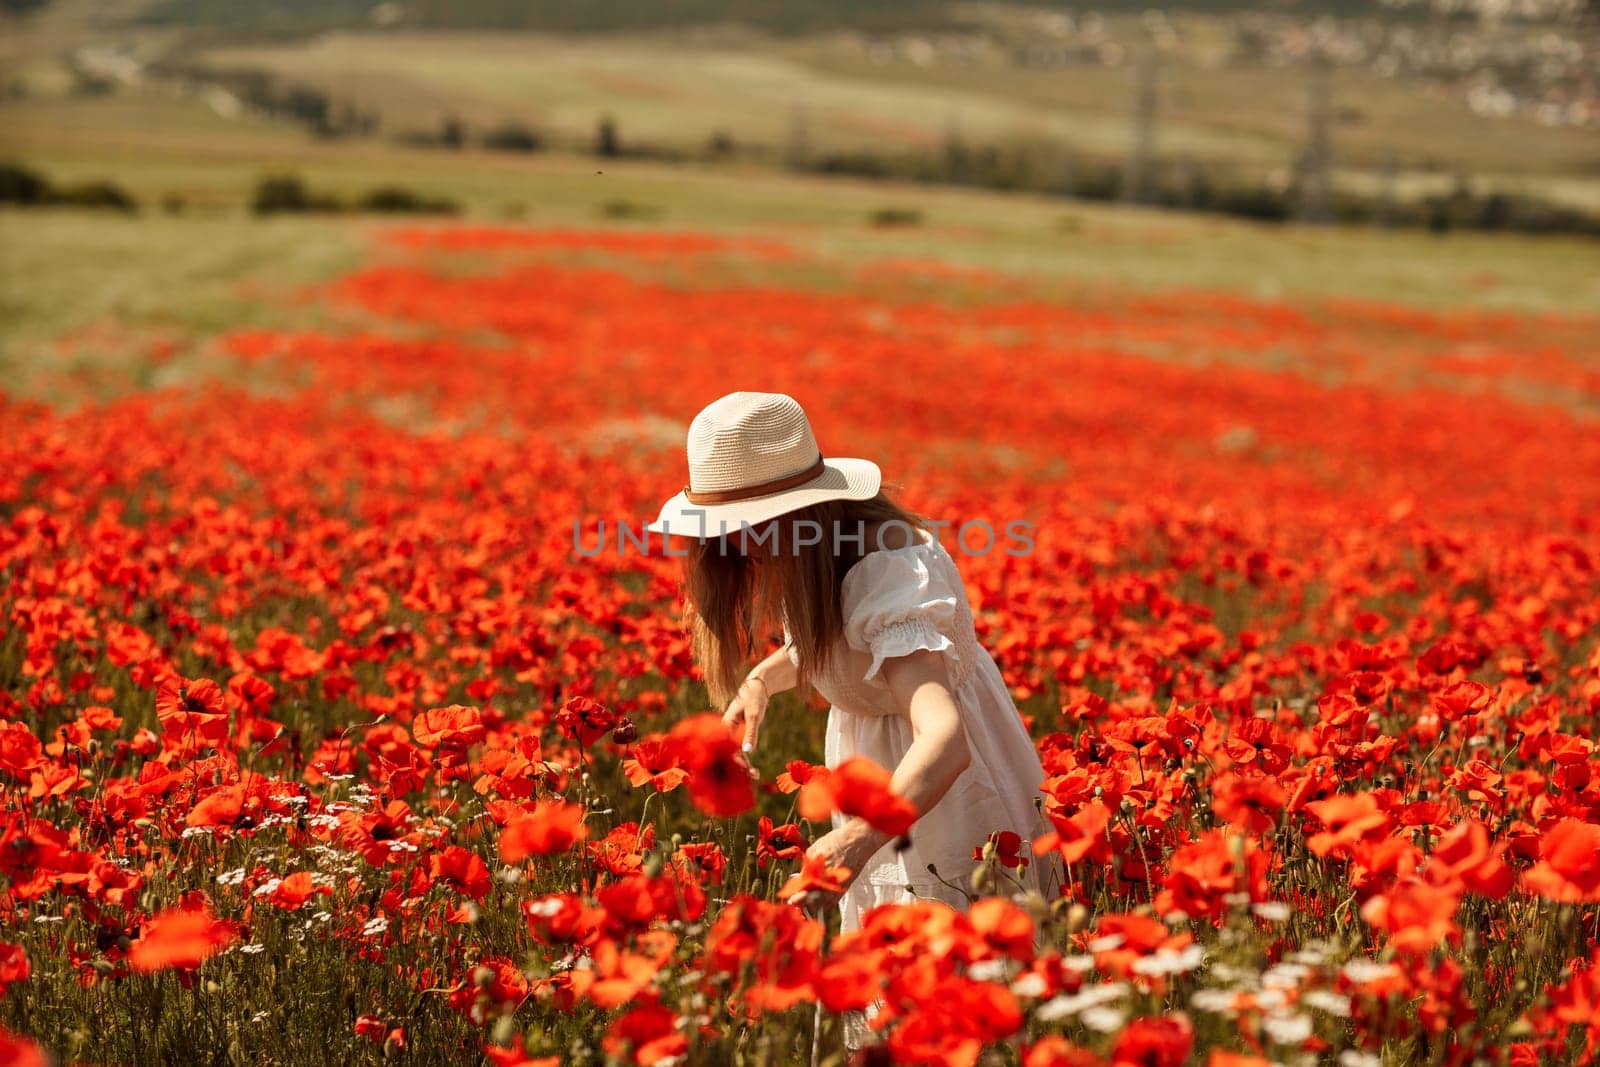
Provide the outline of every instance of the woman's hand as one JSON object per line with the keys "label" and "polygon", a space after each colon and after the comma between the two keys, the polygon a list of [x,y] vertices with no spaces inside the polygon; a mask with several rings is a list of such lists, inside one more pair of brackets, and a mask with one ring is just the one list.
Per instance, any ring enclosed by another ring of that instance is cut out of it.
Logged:
{"label": "woman's hand", "polygon": [[[948,687],[948,676],[943,657],[929,649],[886,660],[883,672],[889,687],[910,721],[913,741],[891,775],[890,791],[909,800],[918,812],[925,814],[934,808],[972,761],[961,716]],[[858,816],[815,841],[806,855],[822,857],[828,866],[848,867],[850,875],[842,881],[846,890],[871,857],[891,839]],[[802,896],[837,899],[839,894],[814,892]]]}
{"label": "woman's hand", "polygon": [[824,892],[796,893],[787,900],[789,904],[803,905],[814,914],[837,902],[843,891],[849,887],[875,853],[890,841],[890,837],[875,829],[862,818],[854,818],[818,839],[807,849],[806,858],[820,858],[826,867],[842,867],[848,869],[849,874],[843,878],[840,892]]}
{"label": "woman's hand", "polygon": [[[783,646],[771,653],[751,670],[724,712],[723,721],[731,730],[743,727],[742,749],[747,759],[756,746],[770,700],[773,694],[793,688],[797,683],[797,669],[790,657],[788,646]],[[754,768],[749,767],[752,777],[758,776]]]}
{"label": "woman's hand", "polygon": [[[723,715],[723,722],[731,729],[743,728],[742,749],[747,756],[754,750],[766,714],[769,698],[767,686],[761,677],[752,673],[741,685],[735,697],[729,704]],[[752,767],[752,777],[756,773]]]}

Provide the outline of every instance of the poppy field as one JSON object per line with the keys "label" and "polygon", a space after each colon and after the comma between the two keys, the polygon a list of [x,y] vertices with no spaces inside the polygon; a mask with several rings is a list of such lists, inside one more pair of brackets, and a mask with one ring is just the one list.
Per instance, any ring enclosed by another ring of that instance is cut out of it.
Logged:
{"label": "poppy field", "polygon": [[[54,406],[0,394],[0,1064],[841,1064],[840,1013],[880,1003],[865,1063],[1124,1067],[1600,1063],[1600,315],[1454,309],[1326,297],[1266,301],[1222,290],[1086,287],[1064,296],[1021,278],[914,257],[875,260],[821,287],[805,242],[704,233],[460,225],[383,230],[358,268],[285,301],[319,309],[324,325],[126,340],[149,372]],[[690,659],[675,552],[622,539],[685,483],[684,432],[695,411],[732,388],[788,392],[806,407],[825,453],[878,460],[892,494],[945,527],[984,642],[1012,687],[1046,767],[1046,837],[975,841],[971,868],[937,873],[974,897],[966,913],[921,903],[876,909],[857,933],[780,901],[840,877],[804,856],[834,810],[895,818],[883,775],[821,768],[822,703],[779,695],[747,776]],[[1059,900],[1015,896],[1010,872],[1053,851],[1069,873]],[[1032,551],[1008,551],[1002,530],[1027,522]]]}

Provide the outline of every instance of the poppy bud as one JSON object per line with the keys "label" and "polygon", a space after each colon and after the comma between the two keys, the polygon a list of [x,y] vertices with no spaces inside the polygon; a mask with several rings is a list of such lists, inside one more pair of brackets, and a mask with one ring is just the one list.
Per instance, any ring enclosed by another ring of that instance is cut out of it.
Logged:
{"label": "poppy bud", "polygon": [[629,718],[622,718],[614,728],[612,732],[612,740],[616,743],[622,745],[630,745],[637,740],[638,732],[634,723]]}
{"label": "poppy bud", "polygon": [[1082,903],[1074,903],[1068,911],[1067,916],[1067,929],[1069,934],[1076,934],[1081,932],[1087,927],[1089,919],[1089,911]]}

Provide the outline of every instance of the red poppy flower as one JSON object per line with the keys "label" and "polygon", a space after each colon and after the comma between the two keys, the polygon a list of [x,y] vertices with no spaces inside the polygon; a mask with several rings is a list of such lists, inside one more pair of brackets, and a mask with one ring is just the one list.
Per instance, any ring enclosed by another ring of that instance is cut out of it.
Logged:
{"label": "red poppy flower", "polygon": [[646,1067],[683,1056],[689,1047],[687,1037],[678,1029],[676,1013],[652,999],[636,1004],[612,1023],[602,1041],[603,1048],[612,1056],[625,1056],[640,1067]]}
{"label": "red poppy flower", "polygon": [[0,768],[19,778],[23,777],[40,764],[44,749],[36,735],[22,722],[0,722]]}
{"label": "red poppy flower", "polygon": [[175,744],[185,748],[218,747],[226,742],[228,730],[228,714],[223,693],[217,683],[208,679],[187,680],[179,679],[162,684],[156,698],[156,711],[164,732]]}
{"label": "red poppy flower", "polygon": [[1010,901],[995,896],[974,901],[968,913],[974,931],[991,950],[1022,962],[1030,960],[1034,953],[1035,925],[1028,913]]}
{"label": "red poppy flower", "polygon": [[1277,824],[1286,802],[1286,794],[1281,784],[1274,778],[1263,775],[1224,773],[1212,782],[1211,797],[1212,811],[1239,829],[1258,834],[1265,833]]}
{"label": "red poppy flower", "polygon": [[455,750],[465,749],[482,742],[487,734],[480,709],[458,705],[432,708],[419,714],[411,724],[412,734],[418,744],[425,747]]}
{"label": "red poppy flower", "polygon": [[1322,822],[1327,829],[1308,838],[1307,845],[1317,856],[1325,856],[1346,849],[1358,842],[1384,836],[1390,825],[1390,817],[1379,808],[1377,801],[1371,794],[1363,793],[1352,796],[1341,795],[1307,804],[1306,808]]}
{"label": "red poppy flower", "polygon": [[1497,769],[1482,759],[1473,759],[1451,777],[1451,787],[1466,794],[1469,800],[1485,803],[1498,807],[1503,799],[1501,787],[1503,777]]}
{"label": "red poppy flower", "polygon": [[483,1053],[494,1067],[559,1067],[561,1056],[533,1056],[528,1054],[525,1047],[523,1034],[518,1033],[515,1037],[511,1046],[483,1045]]}
{"label": "red poppy flower", "polygon": [[238,936],[231,924],[219,920],[206,908],[192,909],[177,906],[158,913],[146,922],[138,939],[134,941],[128,955],[129,964],[135,971],[148,972],[174,968],[183,969],[196,967],[205,960],[238,940]]}
{"label": "red poppy flower", "polygon": [[625,876],[637,873],[641,870],[645,854],[653,848],[656,840],[654,825],[648,823],[642,826],[635,822],[629,821],[617,825],[600,840],[587,842],[585,846],[586,852],[602,869],[614,875]]}
{"label": "red poppy flower", "polygon": [[776,776],[774,783],[779,793],[788,794],[796,792],[814,776],[827,774],[827,768],[811,764],[803,760],[791,760],[786,765],[785,770]]}
{"label": "red poppy flower", "polygon": [[794,860],[802,857],[810,842],[799,824],[786,824],[775,827],[770,817],[762,816],[758,823],[757,849],[756,853],[758,866],[765,867],[771,860]]}
{"label": "red poppy flower", "polygon": [[707,896],[697,881],[684,878],[670,867],[661,876],[653,877],[646,874],[636,874],[621,879],[600,889],[596,895],[598,903],[605,913],[607,924],[612,931],[642,930],[659,921],[693,921],[705,912]]}
{"label": "red poppy flower", "polygon": [[834,812],[862,818],[879,831],[897,837],[907,834],[920,814],[910,800],[891,792],[891,773],[864,757],[851,757],[825,773],[811,777],[800,791],[798,807],[802,817],[815,822],[828,820]]}
{"label": "red poppy flower", "polygon": [[1445,721],[1453,721],[1487,708],[1494,693],[1484,685],[1474,681],[1460,681],[1433,696],[1431,702],[1433,708]]}
{"label": "red poppy flower", "polygon": [[663,793],[672,791],[690,777],[689,772],[675,763],[674,754],[661,738],[648,738],[639,741],[631,747],[631,755],[623,760],[623,770],[630,784],[637,788],[649,784],[656,790]]}
{"label": "red poppy flower", "polygon": [[491,885],[489,872],[484,862],[478,855],[459,846],[451,845],[431,855],[429,859],[429,872],[434,879],[443,881],[454,889],[476,900],[486,895]]}
{"label": "red poppy flower", "polygon": [[1600,903],[1600,826],[1568,817],[1560,820],[1542,836],[1539,847],[1539,862],[1522,874],[1522,885],[1529,893],[1567,903]]}
{"label": "red poppy flower", "polygon": [[693,876],[706,883],[721,886],[726,866],[726,857],[719,846],[713,842],[691,842],[680,846],[673,854],[673,860],[687,876]]}
{"label": "red poppy flower", "polygon": [[606,914],[602,910],[587,906],[577,894],[563,893],[550,895],[522,903],[522,912],[531,935],[538,941],[547,945],[571,943],[587,944],[598,932]]}
{"label": "red poppy flower", "polygon": [[974,863],[981,862],[985,859],[985,850],[992,846],[994,860],[1009,869],[1028,866],[1028,859],[1021,855],[1022,838],[1013,831],[997,831],[990,834],[985,844],[974,847],[972,856]]}
{"label": "red poppy flower", "polygon": [[51,1067],[52,1060],[41,1046],[21,1035],[10,1032],[0,1026],[0,1063],[8,1067]]}
{"label": "red poppy flower", "polygon": [[755,801],[753,786],[735,736],[719,716],[712,712],[686,718],[675,725],[667,737],[666,744],[675,762],[689,773],[688,790],[693,803],[708,814],[723,816],[737,815],[753,806]]}
{"label": "red poppy flower", "polygon": [[1210,1052],[1206,1067],[1272,1067],[1272,1061],[1260,1056],[1232,1052],[1224,1049],[1213,1048]]}
{"label": "red poppy flower", "polygon": [[1186,1017],[1178,1013],[1164,1016],[1135,1019],[1129,1023],[1118,1037],[1113,1047],[1112,1067],[1181,1067],[1187,1060],[1194,1041],[1193,1028]]}
{"label": "red poppy flower", "polygon": [[1110,822],[1112,813],[1106,805],[1097,800],[1087,804],[1070,816],[1062,816],[1053,811],[1047,813],[1054,830],[1043,835],[1035,840],[1032,847],[1037,855],[1044,855],[1053,851],[1059,854],[1068,866],[1092,855],[1096,861],[1104,861],[1110,857],[1109,845],[1105,838],[1105,832]]}
{"label": "red poppy flower", "polygon": [[1027,1047],[1022,1057],[1022,1067],[1105,1067],[1106,1061],[1091,1050],[1074,1044],[1059,1035],[1049,1035]]}
{"label": "red poppy flower", "polygon": [[1362,920],[1389,935],[1389,944],[1398,951],[1420,955],[1432,950],[1448,937],[1453,939],[1457,934],[1454,918],[1460,899],[1457,894],[1414,878],[1407,878],[1388,891],[1373,896],[1361,908]]}
{"label": "red poppy flower", "polygon": [[1219,922],[1226,914],[1230,899],[1239,894],[1249,901],[1262,901],[1267,894],[1266,875],[1269,859],[1251,838],[1226,830],[1211,830],[1198,839],[1174,850],[1168,863],[1168,872],[1156,901],[1160,913],[1181,912],[1190,916],[1205,916]]}
{"label": "red poppy flower", "polygon": [[815,996],[814,982],[823,932],[821,922],[803,917],[796,909],[741,894],[728,902],[707,934],[702,965],[711,972],[748,978],[740,999],[747,1012],[783,1011]]}
{"label": "red poppy flower", "polygon": [[582,806],[556,801],[537,801],[530,811],[513,817],[501,832],[499,840],[499,856],[506,864],[517,864],[532,856],[566,851],[587,837],[588,829],[584,822],[585,812]]}
{"label": "red poppy flower", "polygon": [[1283,771],[1293,753],[1271,722],[1258,717],[1251,717],[1237,723],[1222,747],[1236,766],[1256,769],[1269,775]]}
{"label": "red poppy flower", "polygon": [[555,717],[556,724],[563,734],[577,742],[580,746],[587,748],[617,727],[617,716],[610,709],[596,701],[586,697],[575,697],[566,702]]}
{"label": "red poppy flower", "polygon": [[801,870],[792,875],[779,890],[779,899],[786,901],[798,894],[818,893],[837,894],[844,892],[847,880],[854,872],[843,866],[828,866],[823,856],[807,855],[804,860]]}
{"label": "red poppy flower", "polygon": [[273,905],[286,910],[297,910],[312,896],[318,893],[327,894],[332,892],[328,887],[318,887],[314,884],[312,872],[300,871],[284,877],[268,897]]}
{"label": "red poppy flower", "polygon": [[1482,896],[1499,899],[1508,893],[1513,883],[1513,872],[1500,858],[1504,848],[1491,846],[1487,829],[1475,820],[1467,819],[1443,836],[1432,852],[1427,872],[1429,881],[1438,884],[1458,883],[1466,890]]}
{"label": "red poppy flower", "polygon": [[26,953],[22,946],[8,943],[0,943],[0,997],[3,997],[10,986],[27,980],[31,972],[30,962]]}

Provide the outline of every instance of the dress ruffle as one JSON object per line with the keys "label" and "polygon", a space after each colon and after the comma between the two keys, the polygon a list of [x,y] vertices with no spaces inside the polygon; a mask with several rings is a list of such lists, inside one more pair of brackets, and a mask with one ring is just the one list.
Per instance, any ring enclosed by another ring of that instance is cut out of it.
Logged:
{"label": "dress ruffle", "polygon": [[936,567],[938,546],[927,542],[901,549],[876,552],[864,556],[845,576],[841,595],[845,605],[844,639],[849,646],[872,657],[860,681],[877,689],[889,689],[881,673],[885,661],[926,649],[944,654],[951,686],[959,685],[965,674],[965,664],[955,637],[961,624],[960,601],[965,592],[952,586],[941,568]]}
{"label": "dress ruffle", "polygon": [[[964,910],[975,854],[994,831],[1010,830],[1029,842],[1049,829],[1038,808],[1044,770],[1001,672],[977,638],[959,568],[938,541],[930,537],[914,545],[867,553],[845,575],[841,590],[844,627],[840,646],[814,684],[830,704],[824,755],[829,768],[851,757],[863,757],[892,772],[915,741],[911,721],[882,678],[886,661],[923,650],[939,652],[947,667],[949,690],[961,717],[972,760],[943,797],[917,820],[906,842],[889,843],[866,861],[840,902],[842,930],[859,929],[864,914],[879,905],[931,898]],[[1048,898],[1059,893],[1063,874],[1052,856],[1030,857],[1031,863],[1015,873],[1022,882]],[[848,1012],[843,1020],[847,1046],[856,1048],[877,1038],[866,1024],[871,1013]],[[836,813],[835,826],[846,820]]]}

